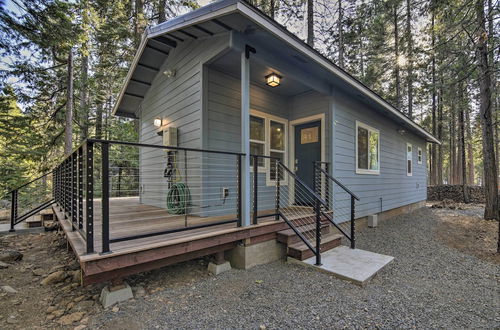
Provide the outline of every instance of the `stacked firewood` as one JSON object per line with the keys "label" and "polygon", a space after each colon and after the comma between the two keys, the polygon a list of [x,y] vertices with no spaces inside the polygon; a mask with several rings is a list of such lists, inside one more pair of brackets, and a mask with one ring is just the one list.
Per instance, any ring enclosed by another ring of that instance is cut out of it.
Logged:
{"label": "stacked firewood", "polygon": [[[465,202],[464,200],[463,185],[438,185],[436,186],[428,186],[427,191],[427,199],[430,201],[437,201],[450,200],[459,203]],[[469,197],[471,203],[484,203],[485,201],[484,188],[480,186],[467,186]]]}

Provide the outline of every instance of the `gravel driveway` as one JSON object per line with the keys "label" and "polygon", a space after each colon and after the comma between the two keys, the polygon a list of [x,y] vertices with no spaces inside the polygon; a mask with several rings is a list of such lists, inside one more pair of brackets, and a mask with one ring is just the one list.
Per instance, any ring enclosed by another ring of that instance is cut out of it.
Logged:
{"label": "gravel driveway", "polygon": [[[444,246],[435,239],[436,218],[434,210],[425,208],[409,214],[400,216],[382,224],[379,228],[361,231],[358,236],[358,248],[394,256],[395,260],[376,277],[365,289],[319,272],[283,262],[278,262],[256,267],[246,271],[233,270],[215,277],[206,275],[204,268],[207,264],[196,261],[157,271],[154,275],[167,277],[159,290],[120,305],[118,311],[106,311],[93,323],[92,327],[112,329],[205,328],[294,328],[446,328],[450,329],[473,328],[500,328],[500,296],[499,291],[500,267]],[[175,278],[190,277],[189,281],[176,285],[168,284],[169,276],[175,269]],[[147,277],[142,276],[131,279],[133,285],[141,284]]]}

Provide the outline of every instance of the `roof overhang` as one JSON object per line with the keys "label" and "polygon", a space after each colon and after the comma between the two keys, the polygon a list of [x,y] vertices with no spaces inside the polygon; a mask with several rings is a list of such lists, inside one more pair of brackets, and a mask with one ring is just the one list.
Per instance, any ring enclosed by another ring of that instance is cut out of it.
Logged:
{"label": "roof overhang", "polygon": [[131,117],[135,117],[135,112],[131,113],[121,106],[125,98],[129,97],[133,90],[130,86],[139,67],[144,64],[146,48],[161,38],[175,39],[175,33],[179,31],[186,33],[185,29],[191,29],[187,34],[194,34],[192,29],[201,31],[209,29],[204,28],[203,24],[214,24],[224,30],[229,30],[233,28],[222,22],[223,17],[234,13],[238,13],[307,57],[336,78],[340,79],[359,92],[368,100],[384,110],[394,119],[403,124],[415,133],[423,137],[429,142],[441,144],[440,141],[393,106],[376,93],[308,45],[284,27],[249,4],[240,0],[223,0],[211,4],[153,27],[146,30],[128,73],[113,110],[113,114]]}

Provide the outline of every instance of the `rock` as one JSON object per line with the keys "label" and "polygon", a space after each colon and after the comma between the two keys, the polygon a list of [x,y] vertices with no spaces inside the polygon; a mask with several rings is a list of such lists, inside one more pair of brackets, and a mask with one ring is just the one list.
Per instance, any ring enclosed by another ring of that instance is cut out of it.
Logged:
{"label": "rock", "polygon": [[113,312],[115,313],[119,311],[119,307],[118,306],[114,306],[112,309],[112,313]]}
{"label": "rock", "polygon": [[53,273],[64,269],[66,267],[63,265],[57,265],[53,267],[49,270],[48,274],[49,273]]}
{"label": "rock", "polygon": [[37,276],[41,276],[45,275],[45,273],[43,269],[42,268],[38,268],[33,270],[32,271],[33,275]]}
{"label": "rock", "polygon": [[52,312],[56,311],[57,308],[54,306],[49,306],[46,311],[47,314],[54,313]]}
{"label": "rock", "polygon": [[17,293],[17,291],[13,288],[10,286],[6,285],[1,287],[3,291],[7,292],[8,293]]}
{"label": "rock", "polygon": [[266,330],[266,326],[264,325],[260,325],[259,328],[261,330]]}
{"label": "rock", "polygon": [[8,317],[6,321],[9,324],[14,324],[18,322],[18,321],[14,315],[12,315]]}
{"label": "rock", "polygon": [[73,298],[73,302],[77,303],[78,302],[79,302],[85,299],[85,295],[82,295],[78,297],[74,299]]}
{"label": "rock", "polygon": [[8,249],[0,251],[0,261],[5,262],[11,262],[18,261],[22,260],[23,256],[24,255],[20,252],[16,250],[13,250]]}
{"label": "rock", "polygon": [[81,281],[81,272],[80,270],[76,270],[72,272],[72,281],[78,283],[82,282]]}
{"label": "rock", "polygon": [[52,314],[48,314],[50,315],[47,315],[47,320],[52,320],[56,318],[56,315]]}
{"label": "rock", "polygon": [[77,322],[81,320],[85,314],[84,312],[76,312],[64,316],[59,319],[58,322],[59,324],[64,325],[70,325],[75,322]]}
{"label": "rock", "polygon": [[67,277],[67,273],[64,271],[60,270],[52,273],[49,275],[44,279],[41,282],[42,285],[46,285],[58,283],[64,281]]}
{"label": "rock", "polygon": [[5,269],[9,267],[9,264],[5,263],[1,261],[0,262],[0,269]]}
{"label": "rock", "polygon": [[75,303],[73,302],[71,302],[67,304],[66,307],[66,311],[68,311],[72,309],[75,305]]}
{"label": "rock", "polygon": [[80,324],[80,325],[74,328],[74,330],[82,330],[86,328],[87,326],[83,324]]}
{"label": "rock", "polygon": [[59,310],[57,310],[52,313],[56,318],[58,317],[62,317],[60,316],[64,315],[65,311],[61,309]]}
{"label": "rock", "polygon": [[146,295],[146,291],[145,290],[142,286],[138,286],[135,291],[136,298],[137,297],[142,297]]}
{"label": "rock", "polygon": [[81,319],[80,323],[83,324],[88,324],[89,318],[90,317],[86,317],[82,319]]}

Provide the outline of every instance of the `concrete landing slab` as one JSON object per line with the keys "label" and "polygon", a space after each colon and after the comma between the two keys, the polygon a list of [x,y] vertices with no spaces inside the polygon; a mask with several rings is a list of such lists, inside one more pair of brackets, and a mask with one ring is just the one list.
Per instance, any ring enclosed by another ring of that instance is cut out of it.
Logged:
{"label": "concrete landing slab", "polygon": [[364,286],[384,267],[388,264],[393,261],[394,257],[380,254],[358,249],[354,249],[344,246],[340,246],[322,253],[322,266],[315,266],[315,256],[301,261],[289,257],[287,261],[311,267],[312,267],[345,280],[348,280],[360,286]]}

